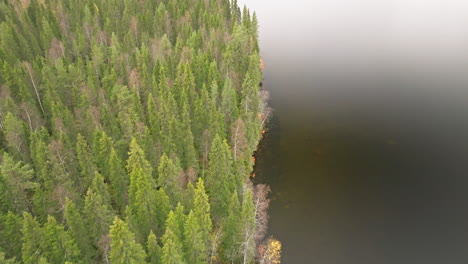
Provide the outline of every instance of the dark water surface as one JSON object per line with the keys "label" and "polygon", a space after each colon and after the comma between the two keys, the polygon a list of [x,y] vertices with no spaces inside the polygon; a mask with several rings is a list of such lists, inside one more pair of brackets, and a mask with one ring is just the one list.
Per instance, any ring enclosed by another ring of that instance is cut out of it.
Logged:
{"label": "dark water surface", "polygon": [[283,242],[283,263],[344,264],[423,264],[468,263],[468,17],[468,9],[462,1],[445,1],[397,0],[393,1],[323,0],[310,1],[244,0],[246,4],[259,15],[262,55],[266,63],[265,88],[271,91],[271,104],[274,109],[271,127],[259,151],[256,170],[258,181],[270,184],[273,190],[271,207],[270,233]]}

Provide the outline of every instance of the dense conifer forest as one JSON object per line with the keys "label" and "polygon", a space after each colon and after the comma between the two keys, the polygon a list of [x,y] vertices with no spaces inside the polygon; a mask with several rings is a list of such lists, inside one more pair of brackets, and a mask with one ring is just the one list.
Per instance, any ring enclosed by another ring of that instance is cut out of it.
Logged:
{"label": "dense conifer forest", "polygon": [[275,263],[275,248],[262,243],[266,230],[269,188],[263,185],[254,186],[250,181],[254,160],[252,156],[261,137],[268,110],[264,102],[266,95],[260,88],[262,77],[259,54],[257,17],[246,8],[239,8],[236,1],[220,0],[0,0],[0,263],[50,264],[59,263],[161,263],[165,264],[228,263]]}

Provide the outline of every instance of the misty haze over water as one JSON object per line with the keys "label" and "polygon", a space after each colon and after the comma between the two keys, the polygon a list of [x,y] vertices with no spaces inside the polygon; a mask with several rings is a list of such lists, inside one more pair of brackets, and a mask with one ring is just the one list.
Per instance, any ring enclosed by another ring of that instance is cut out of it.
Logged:
{"label": "misty haze over water", "polygon": [[283,242],[283,263],[352,264],[356,263],[403,264],[468,263],[468,2],[451,0],[317,0],[313,1],[241,0],[252,10],[256,11],[259,19],[261,52],[266,64],[265,86],[271,93],[271,102],[274,112],[270,130],[261,146],[256,170],[260,181],[268,182],[273,188],[270,233]]}

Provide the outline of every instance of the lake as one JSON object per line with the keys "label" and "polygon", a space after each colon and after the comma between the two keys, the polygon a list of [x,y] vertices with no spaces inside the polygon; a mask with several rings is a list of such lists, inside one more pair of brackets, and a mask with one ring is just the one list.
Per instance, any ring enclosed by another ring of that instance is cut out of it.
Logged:
{"label": "lake", "polygon": [[261,52],[266,65],[264,87],[272,93],[270,103],[274,110],[269,129],[257,152],[256,181],[268,183],[272,187],[269,234],[283,242],[283,263],[344,264],[417,264],[468,263],[468,18],[468,3],[454,0],[316,0],[312,1],[242,0],[259,15]]}

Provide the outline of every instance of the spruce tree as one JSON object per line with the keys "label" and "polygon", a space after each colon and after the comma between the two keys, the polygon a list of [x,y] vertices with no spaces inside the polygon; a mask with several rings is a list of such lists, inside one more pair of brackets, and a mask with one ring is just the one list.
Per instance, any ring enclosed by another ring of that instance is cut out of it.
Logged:
{"label": "spruce tree", "polygon": [[210,205],[209,202],[209,198],[205,191],[204,181],[200,177],[196,185],[194,201],[194,206],[193,213],[194,211],[194,216],[197,220],[200,230],[201,236],[203,239],[206,247],[208,247],[210,243],[211,239],[211,234],[213,226],[212,226]]}
{"label": "spruce tree", "polygon": [[30,210],[29,205],[28,197],[37,185],[36,183],[32,181],[34,173],[29,164],[24,164],[21,162],[16,162],[8,153],[4,153],[2,162],[0,166],[0,206],[6,211],[11,210],[17,213]]}
{"label": "spruce tree", "polygon": [[207,192],[210,197],[211,209],[214,216],[223,217],[227,216],[228,209],[226,201],[229,201],[229,198],[232,192],[235,188],[235,181],[232,172],[232,159],[230,150],[225,140],[224,141],[218,136],[216,136],[213,141],[209,156],[209,161],[208,170],[206,176],[206,182]]}
{"label": "spruce tree", "polygon": [[179,182],[182,170],[165,154],[163,154],[160,160],[160,163],[158,169],[158,185],[164,189],[171,199],[171,202],[174,206],[181,199],[182,195],[182,189]]}
{"label": "spruce tree", "polygon": [[223,114],[225,122],[225,127],[229,127],[236,119],[239,113],[238,107],[238,103],[237,94],[233,86],[231,79],[227,77],[224,83],[223,89],[221,95],[221,103],[220,107],[221,111]]}
{"label": "spruce tree", "polygon": [[165,229],[165,224],[170,211],[171,211],[172,207],[169,196],[165,192],[164,188],[160,188],[156,193],[156,199],[155,203],[158,210],[157,217],[158,227],[157,232],[158,236],[163,234],[163,230]]}
{"label": "spruce tree", "polygon": [[135,233],[137,241],[145,242],[151,230],[156,231],[158,227],[158,223],[157,204],[158,204],[157,199],[155,185],[152,175],[152,168],[145,158],[144,153],[136,141],[136,139],[133,139],[130,145],[129,157],[127,161],[127,168],[130,178],[128,215],[130,224]]}
{"label": "spruce tree", "polygon": [[128,187],[129,181],[128,176],[123,168],[123,164],[121,160],[117,154],[114,148],[112,146],[110,153],[109,159],[106,168],[105,172],[109,173],[106,177],[110,180],[111,192],[112,199],[118,210],[118,211],[123,212],[125,207],[128,202]]}
{"label": "spruce tree", "polygon": [[42,246],[45,250],[44,256],[49,262],[54,263],[64,263],[68,261],[79,263],[82,258],[79,250],[74,240],[67,231],[65,231],[63,226],[56,221],[54,217],[49,217],[47,223],[44,224],[44,240],[42,240],[43,245]]}
{"label": "spruce tree", "polygon": [[151,231],[147,241],[147,250],[149,259],[149,263],[154,264],[160,264],[161,262],[162,254],[162,250],[159,244],[158,243],[156,235]]}
{"label": "spruce tree", "polygon": [[85,137],[80,134],[78,134],[76,146],[77,160],[78,158],[80,172],[82,179],[80,182],[81,187],[83,190],[87,190],[89,188],[94,177],[95,172],[97,171],[97,167],[95,164],[95,159],[93,154],[90,149]]}
{"label": "spruce tree", "polygon": [[96,251],[94,247],[89,243],[91,239],[89,226],[86,223],[86,221],[83,221],[83,216],[80,211],[72,201],[68,200],[65,206],[64,218],[70,235],[76,242],[77,246],[80,251],[84,261],[91,262],[96,255]]}
{"label": "spruce tree", "polygon": [[109,193],[108,190],[108,185],[104,182],[104,178],[100,173],[96,171],[94,174],[94,177],[89,188],[90,189],[95,193],[99,194],[102,198],[102,202],[107,205],[110,206],[111,202],[111,198]]}
{"label": "spruce tree", "polygon": [[240,246],[242,243],[242,234],[240,233],[242,230],[242,219],[240,216],[241,210],[237,192],[233,192],[230,198],[229,207],[229,215],[224,219],[222,224],[224,232],[222,238],[222,249],[224,258],[231,261],[238,262],[240,261]]}
{"label": "spruce tree", "polygon": [[128,229],[128,224],[123,221],[116,216],[111,227],[110,225],[110,232],[111,246],[110,257],[111,263],[116,264],[126,264],[131,263],[138,264],[142,264],[146,263],[145,258],[146,258],[146,254],[143,248],[140,244],[136,243],[134,234]]}
{"label": "spruce tree", "polygon": [[22,259],[23,263],[28,264],[34,264],[38,263],[40,258],[44,253],[44,248],[43,248],[45,237],[45,233],[42,229],[39,223],[32,215],[28,213],[23,213],[23,227],[21,231],[23,235],[22,254]]}
{"label": "spruce tree", "polygon": [[20,119],[14,116],[12,113],[8,112],[5,117],[3,124],[3,131],[7,150],[17,158],[25,161],[29,161],[29,150],[27,147],[27,143],[24,131],[24,122]]}
{"label": "spruce tree", "polygon": [[104,199],[100,193],[97,193],[89,188],[85,198],[84,213],[87,217],[86,218],[87,228],[89,231],[92,243],[97,247],[99,242],[109,231],[109,226],[111,223],[113,217],[113,213],[108,203],[106,203]]}
{"label": "spruce tree", "polygon": [[177,221],[177,217],[172,210],[169,214],[166,224],[166,229],[165,233],[162,238],[163,243],[162,252],[162,264],[182,264],[186,263],[184,255],[183,246],[183,241],[180,240],[178,233],[183,232],[179,228]]}
{"label": "spruce tree", "polygon": [[201,227],[199,222],[193,211],[190,211],[187,217],[184,227],[185,249],[187,262],[190,263],[199,264],[206,263],[207,257],[207,247],[206,243],[205,238],[202,237]]}
{"label": "spruce tree", "polygon": [[17,215],[10,211],[4,215],[0,214],[0,237],[3,239],[0,239],[0,248],[4,250],[6,258],[12,258],[21,259],[21,230],[23,225],[22,218],[18,215]]}

